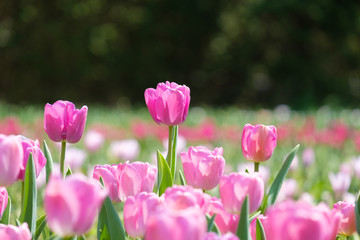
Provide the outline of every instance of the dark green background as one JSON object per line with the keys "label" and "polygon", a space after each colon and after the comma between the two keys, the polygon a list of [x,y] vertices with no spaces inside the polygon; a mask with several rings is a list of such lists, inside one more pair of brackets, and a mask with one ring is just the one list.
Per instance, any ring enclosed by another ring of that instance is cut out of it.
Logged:
{"label": "dark green background", "polygon": [[25,1],[1,0],[0,5],[0,100],[12,103],[26,104],[53,102],[59,99],[67,99],[76,102],[100,103],[113,105],[121,103],[144,104],[143,93],[147,87],[156,87],[157,82],[174,81],[191,87],[192,105],[205,105],[217,106],[232,104],[244,107],[271,107],[284,103],[296,109],[306,109],[328,104],[335,106],[358,107],[360,98],[360,1],[302,0],[144,0],[123,1],[107,0],[49,0]]}

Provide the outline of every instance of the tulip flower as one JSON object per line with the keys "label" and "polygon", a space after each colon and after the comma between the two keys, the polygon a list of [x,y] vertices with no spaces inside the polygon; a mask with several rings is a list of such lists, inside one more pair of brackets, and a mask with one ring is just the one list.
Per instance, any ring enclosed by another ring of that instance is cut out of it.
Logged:
{"label": "tulip flower", "polygon": [[20,143],[21,141],[23,152],[23,158],[20,170],[18,177],[18,180],[24,181],[26,167],[29,157],[30,153],[32,154],[35,166],[36,173],[36,177],[38,177],[41,171],[46,164],[47,161],[44,155],[44,154],[40,148],[40,145],[38,140],[32,140],[27,138],[23,136],[18,136]]}
{"label": "tulip flower", "polygon": [[156,177],[157,169],[153,166],[148,163],[142,162],[133,162],[131,163],[127,162],[119,164],[117,168],[116,174],[116,178],[118,183],[119,195],[120,200],[124,202],[128,196],[134,196],[141,192],[152,192],[154,187]]}
{"label": "tulip flower", "polygon": [[0,218],[1,220],[2,216],[6,209],[8,202],[8,193],[5,187],[0,187]]}
{"label": "tulip flower", "polygon": [[14,183],[17,179],[22,165],[23,159],[23,149],[21,143],[18,138],[19,137],[13,136],[6,136],[0,134],[0,186],[9,186]]}
{"label": "tulip flower", "polygon": [[262,179],[258,173],[251,174],[245,173],[232,173],[229,175],[224,175],[220,180],[219,187],[220,197],[222,201],[224,207],[227,212],[232,213],[240,213],[243,201],[248,194],[249,197],[249,209],[251,213],[257,210],[261,203],[264,195],[264,183]]}
{"label": "tulip flower", "polygon": [[93,176],[94,179],[99,180],[101,176],[102,177],[104,184],[105,188],[107,191],[111,200],[114,202],[120,202],[119,195],[119,188],[118,183],[116,178],[117,164],[113,164],[115,165],[97,165],[94,167]]}
{"label": "tulip flower", "polygon": [[83,164],[87,157],[87,153],[83,150],[78,148],[73,147],[69,147],[66,149],[65,164],[69,167],[70,167],[73,172],[75,171],[79,171],[83,165]]}
{"label": "tulip flower", "polygon": [[44,119],[44,126],[45,130],[49,137],[52,141],[57,142],[66,141],[70,143],[74,143],[78,142],[81,138],[84,130],[86,121],[88,108],[84,106],[80,109],[75,109],[75,105],[68,101],[58,100],[53,105],[49,104],[45,104]]}
{"label": "tulip flower", "polygon": [[206,218],[202,211],[196,207],[192,207],[180,210],[180,211],[169,208],[164,207],[158,209],[152,213],[148,220],[146,225],[145,238],[147,240],[158,240],[162,239],[175,240],[203,240],[205,236],[207,228]]}
{"label": "tulip flower", "polygon": [[258,218],[261,223],[264,229],[265,234],[266,236],[267,231],[271,231],[268,229],[267,228],[267,224],[268,218],[265,216],[261,214],[260,215],[255,218],[254,218],[250,224],[250,232],[252,240],[256,240],[256,221]]}
{"label": "tulip flower", "polygon": [[324,204],[320,204],[317,206],[313,206],[305,202],[300,202],[286,201],[269,208],[266,214],[268,218],[268,220],[265,227],[271,231],[266,231],[266,238],[269,240],[314,240],[324,240],[335,239],[340,224],[341,214],[335,209],[331,210]]}
{"label": "tulip flower", "polygon": [[19,226],[8,225],[0,224],[0,239],[3,240],[31,240],[31,234],[28,227],[27,223],[24,223]]}
{"label": "tulip flower", "polygon": [[187,86],[183,85],[179,85],[174,82],[168,82],[164,83],[159,83],[156,89],[150,88],[146,89],[144,95],[146,104],[151,115],[154,121],[158,124],[164,124],[169,126],[173,126],[181,124],[185,121],[188,113],[190,101],[190,90]]}
{"label": "tulip flower", "polygon": [[95,152],[99,150],[103,144],[105,140],[105,138],[103,134],[97,131],[93,130],[89,130],[86,134],[84,140],[85,147],[91,152]]}
{"label": "tulip flower", "polygon": [[220,199],[215,198],[214,196],[211,200],[209,205],[207,209],[207,213],[211,216],[215,215],[216,213],[215,220],[214,220],[221,234],[224,234],[228,232],[236,233],[238,225],[239,219],[239,215],[237,214],[232,214],[227,212],[224,208],[222,203]]}
{"label": "tulip flower", "polygon": [[124,161],[128,161],[126,160],[132,161],[139,155],[140,151],[140,146],[139,142],[135,139],[126,139],[124,140],[111,142],[109,149],[112,156]]}
{"label": "tulip flower", "polygon": [[329,179],[334,192],[336,198],[340,198],[342,195],[346,193],[350,186],[351,182],[351,177],[347,174],[341,173],[343,172],[340,172],[336,174],[332,173],[329,173]]}
{"label": "tulip flower", "polygon": [[146,223],[148,218],[158,205],[161,199],[154,193],[150,193],[142,192],[134,196],[128,197],[124,205],[124,225],[125,229],[129,236],[133,238],[140,238],[144,237]]}
{"label": "tulip flower", "polygon": [[59,236],[66,237],[83,234],[89,231],[106,196],[106,191],[102,189],[99,183],[92,179],[87,178],[81,174],[74,174],[62,179],[56,175],[52,175],[48,184],[45,190],[44,203],[45,211],[47,215],[47,221],[49,228]]}
{"label": "tulip flower", "polygon": [[208,232],[205,237],[204,240],[239,240],[239,238],[237,236],[232,233],[228,233],[222,236],[220,236],[213,232]]}
{"label": "tulip flower", "polygon": [[303,153],[302,156],[303,163],[305,167],[307,167],[311,165],[315,160],[315,153],[313,149],[311,148],[306,148]]}
{"label": "tulip flower", "polygon": [[273,126],[257,125],[253,126],[250,124],[246,124],[244,127],[242,137],[242,151],[245,158],[250,161],[257,162],[263,162],[269,159],[272,155],[275,148],[277,144],[277,129]]}
{"label": "tulip flower", "polygon": [[341,221],[340,227],[338,233],[338,234],[346,236],[350,236],[355,232],[356,232],[355,210],[355,203],[349,202],[341,201],[333,205],[333,209],[338,209],[341,213],[342,216]]}
{"label": "tulip flower", "polygon": [[225,159],[223,157],[223,148],[215,148],[213,152],[202,146],[201,145],[196,147],[190,147],[188,152],[181,152],[181,158],[183,166],[185,178],[188,185],[205,190],[210,190],[216,187],[219,183],[220,179],[224,172],[225,163]]}

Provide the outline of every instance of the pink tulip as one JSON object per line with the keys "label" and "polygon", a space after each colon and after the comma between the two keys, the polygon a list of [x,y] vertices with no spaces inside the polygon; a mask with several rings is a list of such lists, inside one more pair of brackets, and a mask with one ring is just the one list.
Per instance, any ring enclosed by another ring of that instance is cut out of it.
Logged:
{"label": "pink tulip", "polygon": [[164,239],[169,240],[203,240],[205,236],[207,228],[206,218],[202,211],[198,207],[193,207],[180,210],[180,211],[169,208],[163,207],[154,212],[148,219],[146,226],[145,239],[148,240],[160,240]]}
{"label": "pink tulip", "polygon": [[167,188],[163,196],[165,204],[170,208],[179,210],[188,208],[193,207],[197,207],[199,208],[205,213],[211,198],[209,195],[205,194],[199,189],[195,189],[190,186],[181,186],[175,185],[170,188]]}
{"label": "pink tulip", "polygon": [[253,219],[250,225],[250,232],[252,240],[256,240],[256,219],[259,219],[264,229],[265,235],[267,235],[267,231],[270,231],[267,226],[267,224],[268,218],[262,214]]}
{"label": "pink tulip", "polygon": [[31,240],[31,234],[28,227],[27,223],[23,223],[22,225],[18,226],[8,225],[0,224],[0,239],[3,240]]}
{"label": "pink tulip", "polygon": [[65,165],[69,166],[73,172],[78,171],[80,171],[83,164],[87,157],[87,153],[83,150],[78,148],[72,147],[68,147],[66,150],[65,161]]}
{"label": "pink tulip", "polygon": [[134,196],[141,192],[152,192],[154,187],[156,177],[157,169],[153,166],[148,163],[142,162],[133,162],[131,163],[127,162],[119,164],[117,168],[116,177],[118,183],[119,191],[119,196],[120,200],[124,202],[128,196]]}
{"label": "pink tulip", "polygon": [[3,213],[4,213],[8,203],[8,193],[5,187],[0,187],[0,220],[2,217]]}
{"label": "pink tulip", "polygon": [[222,236],[220,236],[213,232],[208,232],[205,237],[204,240],[239,240],[239,238],[235,235],[232,233],[228,233]]}
{"label": "pink tulip", "polygon": [[103,144],[105,140],[105,139],[104,135],[97,131],[93,130],[89,130],[86,134],[84,138],[84,143],[86,148],[91,152],[95,152],[99,150]]}
{"label": "pink tulip", "polygon": [[311,148],[306,148],[303,153],[302,156],[303,163],[306,167],[311,165],[315,160],[315,153],[313,149]]}
{"label": "pink tulip", "polygon": [[236,233],[238,225],[239,219],[239,215],[237,214],[232,214],[227,212],[224,208],[222,203],[220,199],[213,197],[210,202],[210,204],[207,210],[207,213],[211,216],[215,215],[216,213],[215,220],[214,220],[221,234],[224,234],[228,232]]}
{"label": "pink tulip", "polygon": [[87,178],[81,174],[74,174],[62,180],[59,176],[53,175],[50,180],[45,190],[44,202],[45,210],[47,217],[47,221],[50,229],[58,235],[64,237],[84,234],[89,231],[100,208],[106,196],[106,191],[102,189],[99,183],[92,179]]}
{"label": "pink tulip", "polygon": [[179,85],[174,82],[167,82],[165,83],[159,83],[156,89],[150,88],[146,89],[144,95],[146,104],[151,115],[154,121],[158,124],[164,124],[170,126],[178,125],[183,123],[186,119],[188,113],[190,101],[190,89],[185,85]]}
{"label": "pink tulip", "polygon": [[332,173],[329,173],[329,179],[332,187],[335,194],[336,198],[340,198],[344,193],[346,193],[350,186],[351,182],[351,177],[347,174],[340,172],[336,174]]}
{"label": "pink tulip", "polygon": [[220,179],[219,187],[220,197],[223,203],[225,210],[231,213],[240,213],[243,201],[248,194],[249,197],[249,209],[251,213],[257,210],[261,203],[264,195],[264,183],[260,175],[256,173],[252,174],[244,173],[232,173],[229,175],[225,175]]}
{"label": "pink tulip", "polygon": [[13,136],[6,136],[0,134],[0,186],[9,186],[14,183],[17,179],[22,165],[23,159],[23,149],[21,143],[18,138],[19,137]]}
{"label": "pink tulip", "polygon": [[305,202],[301,202],[285,201],[270,208],[266,214],[268,218],[266,225],[270,231],[266,231],[266,236],[268,240],[312,240],[326,240],[335,239],[340,224],[341,214],[336,210],[331,210],[324,204],[320,204],[317,206],[313,206]]}
{"label": "pink tulip", "polygon": [[263,162],[269,159],[272,155],[275,148],[277,144],[277,129],[273,126],[257,125],[253,126],[250,124],[246,124],[244,127],[242,137],[242,151],[245,158],[250,161],[257,162]]}
{"label": "pink tulip", "polygon": [[40,148],[40,145],[38,140],[33,140],[26,138],[22,136],[18,136],[19,140],[22,144],[23,154],[23,159],[18,178],[18,180],[24,181],[25,173],[26,168],[30,153],[32,154],[35,166],[36,173],[36,177],[38,177],[41,171],[46,164],[47,161],[44,155],[44,154]]}
{"label": "pink tulip", "polygon": [[125,229],[129,236],[133,238],[143,238],[145,233],[145,228],[147,220],[153,211],[155,210],[159,203],[160,199],[155,193],[150,193],[142,192],[134,196],[128,197],[124,205],[124,225]]}
{"label": "pink tulip", "polygon": [[110,198],[113,202],[120,202],[119,193],[119,186],[116,178],[116,174],[118,165],[116,164],[112,164],[114,165],[97,165],[94,167],[93,176],[94,179],[99,180],[101,176],[102,177],[104,184],[105,188],[107,191]]}
{"label": "pink tulip", "polygon": [[140,145],[136,139],[126,139],[124,140],[111,142],[110,147],[110,154],[117,158],[124,161],[128,161],[126,160],[132,161],[139,155],[140,151]]}
{"label": "pink tulip", "polygon": [[84,106],[80,109],[75,109],[75,105],[68,101],[58,100],[53,105],[49,104],[45,104],[44,119],[44,127],[46,132],[51,140],[57,142],[66,141],[70,143],[74,143],[78,142],[81,138],[84,131],[87,115],[88,107]]}
{"label": "pink tulip", "polygon": [[338,233],[338,234],[347,236],[351,236],[356,230],[355,211],[355,203],[345,202],[346,201],[341,201],[333,205],[333,209],[337,209],[340,211],[342,216],[341,221],[340,227]]}
{"label": "pink tulip", "polygon": [[188,152],[182,152],[181,155],[182,164],[183,164],[184,173],[187,184],[194,187],[199,188],[206,190],[210,190],[217,186],[224,171],[225,164],[225,160],[223,157],[223,148],[215,148],[213,152],[202,146],[201,145],[196,147],[190,147]]}

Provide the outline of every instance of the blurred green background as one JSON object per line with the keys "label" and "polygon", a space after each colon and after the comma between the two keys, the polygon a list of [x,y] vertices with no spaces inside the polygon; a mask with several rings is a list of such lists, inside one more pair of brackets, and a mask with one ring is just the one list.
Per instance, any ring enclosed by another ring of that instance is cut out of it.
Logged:
{"label": "blurred green background", "polygon": [[357,107],[360,97],[360,1],[296,0],[243,0],[239,1],[203,0],[127,0],[123,1],[105,0],[36,0],[18,1],[2,0],[0,6],[0,101],[19,104],[35,104],[52,103],[59,99],[87,103],[144,105],[143,93],[147,87],[156,87],[157,82],[172,81],[188,85],[192,92],[192,106],[200,105],[219,106],[232,104],[241,107],[271,107],[285,103],[296,109],[312,109],[326,104],[333,106]]}

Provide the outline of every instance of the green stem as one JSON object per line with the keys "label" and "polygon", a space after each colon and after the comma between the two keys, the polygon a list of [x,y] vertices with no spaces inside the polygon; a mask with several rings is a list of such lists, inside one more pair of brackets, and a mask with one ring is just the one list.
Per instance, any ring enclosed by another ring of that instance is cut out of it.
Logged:
{"label": "green stem", "polygon": [[169,166],[171,166],[171,162],[172,150],[173,132],[173,130],[174,126],[169,126],[168,142],[168,150],[166,158],[167,163],[168,161]]}
{"label": "green stem", "polygon": [[259,172],[259,164],[261,163],[257,162],[254,162],[254,172]]}
{"label": "green stem", "polygon": [[25,186],[24,185],[24,181],[21,181],[21,207],[23,207],[24,199],[24,190]]}
{"label": "green stem", "polygon": [[172,145],[171,166],[171,171],[173,178],[173,183],[175,183],[176,175],[176,166],[177,148],[177,142],[178,130],[178,126],[174,126],[173,131],[173,141]]}
{"label": "green stem", "polygon": [[64,171],[65,163],[65,156],[66,146],[66,142],[64,139],[61,143],[61,151],[60,166],[60,170],[61,174],[63,177],[64,179],[65,177],[65,169]]}

